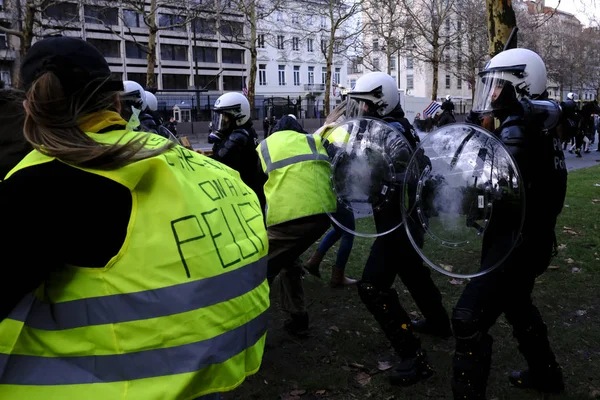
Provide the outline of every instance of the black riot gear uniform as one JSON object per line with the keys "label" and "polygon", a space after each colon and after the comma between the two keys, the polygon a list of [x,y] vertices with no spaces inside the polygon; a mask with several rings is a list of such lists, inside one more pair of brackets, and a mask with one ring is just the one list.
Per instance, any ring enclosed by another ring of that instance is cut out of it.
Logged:
{"label": "black riot gear uniform", "polygon": [[[392,287],[397,274],[411,294],[417,305],[429,323],[432,333],[445,337],[451,336],[449,319],[441,301],[441,293],[432,280],[428,269],[412,245],[404,228],[400,227],[390,233],[377,237],[372,246],[362,277],[357,286],[359,295],[366,307],[380,325],[383,331],[402,360],[390,373],[391,384],[410,385],[429,376],[434,372],[427,363],[420,341],[413,333],[411,320],[399,301],[397,293]],[[401,190],[396,190],[390,200],[390,204],[398,204],[398,207],[388,207],[375,212],[374,217],[378,233],[391,229],[390,221],[398,221],[401,217]],[[383,119],[403,134],[410,146],[415,149],[417,144],[415,136],[411,130],[412,126],[404,117],[402,110],[398,105],[394,111]],[[401,175],[405,166],[397,165],[394,170]],[[423,157],[423,163],[428,161]],[[408,165],[409,153],[406,160]]]}
{"label": "black riot gear uniform", "polygon": [[260,168],[260,163],[256,149],[258,142],[258,137],[250,120],[245,124],[236,128],[231,133],[223,135],[221,132],[220,140],[214,142],[212,158],[238,171],[242,180],[257,194],[262,208],[264,210],[266,203],[263,186],[266,180]]}
{"label": "black riot gear uniform", "polygon": [[577,136],[578,136],[580,119],[579,108],[576,102],[570,99],[569,99],[561,103],[562,113],[562,123],[564,135],[563,140],[565,142],[576,140]]}
{"label": "black riot gear uniform", "polygon": [[[544,122],[523,115],[520,104],[505,115],[501,125],[495,132],[512,154],[520,169],[526,193],[526,208],[524,224],[520,240],[511,254],[498,268],[487,274],[474,279],[467,285],[453,312],[452,324],[456,339],[456,350],[453,359],[453,372],[452,387],[455,399],[468,400],[485,399],[486,384],[490,370],[493,338],[487,333],[502,313],[513,327],[513,334],[519,344],[519,350],[528,363],[528,370],[513,373],[509,378],[513,385],[552,392],[563,391],[562,371],[550,347],[546,327],[538,310],[533,303],[531,295],[536,277],[543,273],[549,265],[556,242],[554,232],[557,217],[562,209],[566,192],[567,173],[561,144],[554,129],[548,130],[543,127]],[[505,222],[511,215],[510,210],[504,210],[502,215],[495,215],[484,235],[482,259],[482,269],[490,260],[498,260],[498,254],[505,254],[513,240],[514,233],[506,226],[516,226]]]}

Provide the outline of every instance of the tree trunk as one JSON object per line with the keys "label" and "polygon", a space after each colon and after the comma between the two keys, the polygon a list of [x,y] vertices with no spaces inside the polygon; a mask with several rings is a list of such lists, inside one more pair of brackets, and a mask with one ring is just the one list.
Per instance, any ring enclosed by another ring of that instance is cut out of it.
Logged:
{"label": "tree trunk", "polygon": [[250,61],[250,70],[247,85],[248,93],[247,97],[250,105],[251,115],[255,112],[255,88],[257,69],[257,23],[258,25],[256,10],[256,3],[252,0],[250,6],[250,39],[249,48],[251,60]]}
{"label": "tree trunk", "polygon": [[158,9],[157,4],[157,0],[151,0],[150,5],[150,11],[151,13],[148,18],[149,26],[148,48],[147,61],[147,67],[146,88],[158,88],[156,81],[155,75],[156,59],[156,40],[158,29],[157,30],[156,20]]}
{"label": "tree trunk", "polygon": [[436,101],[437,97],[438,88],[439,82],[439,42],[438,44],[439,36],[434,32],[433,41],[433,47],[432,52],[433,50],[432,66],[433,74],[432,93],[431,97],[432,101]]}
{"label": "tree trunk", "polygon": [[[514,11],[512,7],[512,0],[486,0],[488,25],[489,51],[491,58],[503,50],[512,31],[512,30],[516,25],[516,19]],[[516,47],[516,39],[513,46]]]}
{"label": "tree trunk", "polygon": [[32,45],[32,41],[34,36],[34,32],[35,10],[36,12],[35,4],[33,4],[33,0],[29,0],[26,4],[25,20],[23,26],[22,37],[20,41],[20,56],[24,57],[26,53]]}
{"label": "tree trunk", "polygon": [[335,37],[335,32],[332,26],[329,42],[329,46],[327,50],[326,67],[325,91],[324,104],[324,116],[327,117],[330,111],[330,105],[331,83],[331,73],[333,62],[334,49]]}
{"label": "tree trunk", "polygon": [[386,54],[387,70],[387,74],[390,75],[391,75],[391,54],[389,50],[389,45],[387,49],[386,47]]}

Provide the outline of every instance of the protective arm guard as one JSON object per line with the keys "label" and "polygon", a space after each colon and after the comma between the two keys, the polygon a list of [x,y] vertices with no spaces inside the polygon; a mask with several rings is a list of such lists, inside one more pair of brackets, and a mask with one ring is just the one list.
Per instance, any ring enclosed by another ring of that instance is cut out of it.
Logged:
{"label": "protective arm guard", "polygon": [[525,127],[520,119],[515,117],[509,117],[500,128],[500,139],[507,148],[515,160],[523,176],[528,176],[527,159],[527,139]]}
{"label": "protective arm guard", "polygon": [[223,163],[237,170],[236,166],[242,159],[241,155],[245,146],[247,145],[250,138],[248,133],[244,130],[235,130],[224,140],[217,150],[214,158]]}

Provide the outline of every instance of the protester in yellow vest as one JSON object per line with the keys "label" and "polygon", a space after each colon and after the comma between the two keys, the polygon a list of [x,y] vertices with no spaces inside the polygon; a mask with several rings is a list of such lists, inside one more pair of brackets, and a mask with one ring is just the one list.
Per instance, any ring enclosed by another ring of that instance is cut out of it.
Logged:
{"label": "protester in yellow vest", "polygon": [[281,301],[282,308],[291,314],[291,319],[283,325],[290,333],[302,336],[308,333],[308,316],[305,305],[302,281],[302,265],[298,260],[299,256],[327,231],[331,221],[326,213],[336,211],[336,201],[329,183],[330,167],[328,155],[323,146],[320,136],[307,134],[293,117],[284,116],[279,121],[271,135],[261,142],[257,149],[263,170],[268,177],[264,189],[267,202],[267,229],[269,240],[268,280],[271,284],[280,271]]}
{"label": "protester in yellow vest", "polygon": [[222,164],[176,145],[157,135],[124,130],[127,123],[119,115],[119,94],[123,83],[110,80],[110,70],[101,53],[83,40],[58,36],[34,43],[21,66],[21,78],[26,89],[24,134],[35,149],[0,182],[1,237],[0,260],[3,270],[0,291],[0,399],[52,399],[121,400],[212,399],[236,387],[260,368],[266,336],[269,288],[266,278],[268,241],[257,196],[240,180],[238,173]]}

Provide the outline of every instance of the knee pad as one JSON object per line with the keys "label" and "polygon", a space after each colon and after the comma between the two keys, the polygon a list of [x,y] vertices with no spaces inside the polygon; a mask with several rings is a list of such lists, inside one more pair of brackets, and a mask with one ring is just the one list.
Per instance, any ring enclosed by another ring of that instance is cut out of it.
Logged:
{"label": "knee pad", "polygon": [[452,318],[451,320],[454,333],[457,340],[475,340],[480,333],[478,322],[474,315],[472,310],[463,308],[454,308]]}
{"label": "knee pad", "polygon": [[383,304],[387,301],[392,300],[398,301],[397,298],[397,294],[396,290],[392,288],[384,289],[383,290],[377,287],[372,283],[363,281],[362,280],[358,282],[357,287],[358,292],[361,299],[365,304],[371,304],[378,305]]}

